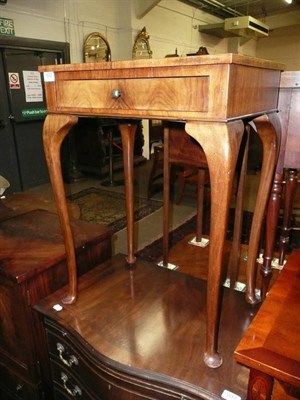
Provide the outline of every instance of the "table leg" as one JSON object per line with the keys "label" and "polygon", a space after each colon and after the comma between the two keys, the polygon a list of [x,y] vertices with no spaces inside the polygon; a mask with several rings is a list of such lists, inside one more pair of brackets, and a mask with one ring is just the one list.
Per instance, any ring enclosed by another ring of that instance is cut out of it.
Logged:
{"label": "table leg", "polygon": [[249,126],[247,126],[245,131],[241,145],[240,156],[242,156],[242,161],[240,169],[238,172],[238,177],[235,209],[233,237],[228,266],[227,278],[231,279],[230,280],[230,288],[235,290],[235,286],[238,279],[241,249],[242,228],[243,222],[243,208],[245,185],[246,178],[247,172],[248,156],[249,142]]}
{"label": "table leg", "polygon": [[121,133],[122,140],[124,169],[125,185],[126,207],[127,229],[127,244],[128,248],[127,261],[130,264],[134,264],[136,260],[134,253],[134,170],[133,166],[134,152],[135,135],[137,127],[136,123],[123,123],[119,125],[119,129]]}
{"label": "table leg", "polygon": [[204,361],[210,368],[218,368],[222,363],[222,359],[218,352],[218,335],[221,276],[222,263],[227,224],[230,199],[238,154],[244,130],[244,123],[240,120],[224,123],[195,123],[197,122],[186,123],[185,130],[200,143],[205,153],[209,167],[211,190],[211,212],[210,235],[210,245],[207,288],[207,322],[206,345],[204,357]]}
{"label": "table leg", "polygon": [[77,293],[77,276],[76,259],[73,239],[67,205],[61,169],[60,150],[63,140],[70,131],[71,128],[78,122],[78,118],[76,116],[68,115],[52,115],[50,114],[46,117],[43,129],[43,141],[46,160],[48,167],[50,179],[52,185],[54,198],[57,208],[63,235],[65,245],[69,282],[68,290],[67,294],[63,297],[62,302],[66,304],[71,304],[76,301]]}
{"label": "table leg", "polygon": [[259,243],[261,232],[261,228],[270,194],[271,187],[275,169],[277,152],[277,133],[275,127],[277,127],[277,123],[275,115],[270,116],[264,115],[253,120],[254,125],[263,145],[263,158],[260,181],[258,190],[256,203],[252,223],[248,251],[247,270],[246,301],[250,304],[257,304],[260,300],[255,296],[256,261],[258,254]]}
{"label": "table leg", "polygon": [[170,214],[169,216],[170,210],[170,174],[169,151],[169,135],[170,129],[166,125],[164,128],[164,147],[163,170],[163,264],[166,268],[168,266],[169,250],[169,226]]}
{"label": "table leg", "polygon": [[268,289],[272,274],[272,262],[274,253],[276,234],[277,228],[282,195],[283,177],[283,173],[276,173],[274,178],[270,196],[267,208],[266,219],[266,227],[265,236],[263,264],[260,271],[262,279],[261,286],[261,302],[265,299]]}
{"label": "table leg", "polygon": [[206,171],[203,169],[198,168],[197,179],[197,207],[196,228],[196,242],[201,242],[203,229],[203,211],[204,201],[205,181],[205,177]]}
{"label": "table leg", "polygon": [[292,215],[293,205],[296,193],[298,178],[298,169],[289,169],[287,174],[284,201],[284,208],[283,219],[279,244],[279,265],[283,265],[285,256],[286,247],[289,242],[290,232],[290,228]]}

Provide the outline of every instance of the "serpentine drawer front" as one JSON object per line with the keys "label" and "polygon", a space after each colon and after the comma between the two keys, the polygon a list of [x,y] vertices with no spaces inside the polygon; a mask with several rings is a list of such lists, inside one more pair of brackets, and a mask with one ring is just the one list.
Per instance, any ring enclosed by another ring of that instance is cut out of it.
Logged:
{"label": "serpentine drawer front", "polygon": [[45,322],[54,392],[56,393],[55,399],[67,398],[77,398],[81,400],[101,400],[130,399],[134,400],[145,399],[145,395],[158,399],[170,399],[191,400],[195,397],[187,397],[173,390],[168,391],[158,385],[149,384],[149,389],[144,382],[135,378],[131,379],[130,374],[123,374],[113,369],[114,366],[111,360],[112,368],[99,361],[92,349],[87,349],[86,345],[82,345],[81,340],[57,326],[46,318]]}

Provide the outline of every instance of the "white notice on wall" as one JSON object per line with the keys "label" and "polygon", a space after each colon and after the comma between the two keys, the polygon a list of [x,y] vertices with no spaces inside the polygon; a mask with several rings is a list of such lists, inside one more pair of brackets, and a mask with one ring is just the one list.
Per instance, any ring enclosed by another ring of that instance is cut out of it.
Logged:
{"label": "white notice on wall", "polygon": [[25,90],[26,102],[42,102],[43,100],[43,91],[42,87],[41,76],[39,72],[37,71],[23,71],[24,86]]}

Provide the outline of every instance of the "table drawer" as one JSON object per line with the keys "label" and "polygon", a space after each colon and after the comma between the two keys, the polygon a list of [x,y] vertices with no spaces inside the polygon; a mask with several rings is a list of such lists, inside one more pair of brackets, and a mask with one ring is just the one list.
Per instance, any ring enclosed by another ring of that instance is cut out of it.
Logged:
{"label": "table drawer", "polygon": [[[126,79],[120,80],[116,79],[106,80],[78,80],[58,81],[56,95],[57,107],[64,110],[73,109],[75,103],[78,110],[84,110],[88,112],[95,110],[110,110],[117,113],[132,110],[134,113],[157,112],[157,110],[168,112],[171,110],[178,112],[207,112],[208,108],[208,100],[209,80],[207,76],[195,77],[172,77],[137,79]],[[119,90],[120,96],[116,98],[112,97],[115,90]],[[193,96],[189,95],[193,92]]]}

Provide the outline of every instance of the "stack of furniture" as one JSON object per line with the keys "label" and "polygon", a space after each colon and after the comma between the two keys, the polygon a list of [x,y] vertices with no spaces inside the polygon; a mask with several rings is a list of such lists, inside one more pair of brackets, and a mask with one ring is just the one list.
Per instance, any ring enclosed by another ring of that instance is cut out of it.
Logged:
{"label": "stack of furniture", "polygon": [[[275,166],[277,146],[276,133],[278,94],[281,72],[285,66],[275,62],[234,54],[223,55],[167,58],[160,60],[141,60],[113,61],[108,64],[86,64],[38,67],[44,74],[48,113],[45,121],[43,135],[45,153],[67,250],[69,278],[67,295],[61,299],[65,305],[76,307],[77,289],[76,261],[73,251],[73,239],[69,229],[69,219],[59,161],[60,146],[72,127],[76,125],[80,116],[119,118],[123,152],[127,219],[127,256],[123,263],[124,267],[135,269],[137,261],[134,251],[134,178],[133,159],[136,128],[138,119],[162,119],[170,121],[185,121],[185,131],[201,145],[206,156],[210,175],[211,199],[211,219],[207,290],[207,301],[205,305],[206,333],[202,354],[205,365],[215,369],[222,365],[222,357],[219,352],[218,340],[219,314],[221,302],[221,291],[222,265],[230,198],[239,151],[246,125],[253,122],[263,143],[264,155],[261,173],[261,183],[254,212],[249,245],[248,270],[255,271],[261,227],[269,195]],[[256,302],[250,290],[247,294],[249,302]],[[187,302],[184,312],[190,308]],[[253,274],[249,281],[253,284]],[[130,288],[130,278],[127,283]]]}
{"label": "stack of furniture", "polygon": [[261,267],[262,281],[262,298],[264,299],[268,291],[269,284],[272,276],[272,264],[274,252],[279,213],[284,197],[283,208],[284,208],[282,222],[280,227],[279,254],[279,265],[283,266],[285,259],[286,250],[289,243],[291,228],[291,218],[298,179],[298,171],[300,168],[300,151],[299,128],[300,98],[300,71],[285,71],[281,75],[279,98],[279,110],[280,126],[282,131],[279,151],[270,198],[267,210],[266,229],[266,236],[264,250],[264,259]]}

